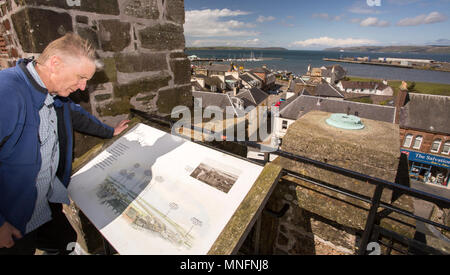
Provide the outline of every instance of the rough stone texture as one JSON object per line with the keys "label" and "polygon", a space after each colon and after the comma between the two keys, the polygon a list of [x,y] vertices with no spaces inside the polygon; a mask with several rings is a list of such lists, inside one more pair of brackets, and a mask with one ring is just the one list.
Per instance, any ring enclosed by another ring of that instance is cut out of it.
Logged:
{"label": "rough stone texture", "polygon": [[136,17],[141,18],[149,19],[153,19],[155,20],[159,18],[159,15],[158,4],[157,0],[129,0],[126,4],[124,9],[124,13],[127,15]]}
{"label": "rough stone texture", "polygon": [[77,27],[77,33],[82,37],[87,40],[97,49],[99,49],[100,48],[98,39],[97,32],[88,27]]}
{"label": "rough stone texture", "polygon": [[130,103],[130,97],[124,97],[123,99],[119,99],[112,101],[114,102],[109,103],[102,107],[97,107],[97,112],[100,116],[104,117],[105,116],[115,116],[123,114],[129,114],[130,110],[130,108],[134,108],[133,107]]}
{"label": "rough stone texture", "polygon": [[14,0],[19,5],[32,5],[43,6],[54,7],[71,10],[71,9],[89,12],[99,13],[104,14],[119,15],[119,8],[117,0],[103,0],[99,1],[87,0],[89,1],[83,0],[30,0]]}
{"label": "rough stone texture", "polygon": [[[292,125],[283,139],[282,150],[375,177],[395,182],[400,155],[398,140],[398,125],[362,119],[366,129],[357,131],[340,130],[326,124],[324,120],[332,114],[321,112],[310,112]],[[328,190],[305,181],[286,176],[282,178],[292,184],[280,184],[270,201],[277,201],[279,208],[283,203],[288,203],[292,208],[286,216],[279,222],[286,225],[293,224],[315,238],[319,238],[328,242],[331,248],[347,253],[356,249],[358,241],[355,237],[356,232],[363,230],[366,222],[369,206],[368,204]],[[277,158],[274,163],[290,170],[295,171],[307,177],[335,185],[372,198],[374,189],[372,185],[309,165],[281,158]],[[406,196],[393,196],[391,191],[385,190],[381,199],[390,203],[392,198],[396,200],[394,204],[398,207],[412,211],[412,199]],[[382,219],[382,226],[410,237],[414,236],[411,228],[387,219]],[[391,213],[388,217],[395,217],[410,224],[414,225],[414,221]],[[292,249],[287,253],[294,253],[296,249]],[[291,238],[295,238],[295,234],[290,234]]]}
{"label": "rough stone texture", "polygon": [[[117,70],[121,72],[128,73],[136,72],[153,71],[162,71],[168,69],[166,54],[154,53],[156,54],[148,53],[122,53],[115,56]],[[177,73],[174,75],[177,76]]]}
{"label": "rough stone texture", "polygon": [[28,52],[42,52],[47,45],[52,41],[64,35],[65,33],[73,31],[72,20],[68,13],[60,13],[48,10],[33,8],[25,8],[11,16],[13,24],[23,51]]}
{"label": "rough stone texture", "polygon": [[176,60],[171,60],[170,65],[175,77],[173,82],[177,85],[188,83],[190,82],[191,70],[191,64],[189,59],[180,59],[182,60],[174,59]]}
{"label": "rough stone texture", "polygon": [[88,24],[89,22],[89,18],[86,16],[76,16],[76,22],[79,23],[84,24]]}
{"label": "rough stone texture", "polygon": [[131,29],[131,24],[127,22],[122,22],[118,20],[112,19],[114,20],[99,20],[99,29],[100,39],[103,51],[108,51],[119,52],[123,50],[130,45],[131,41],[130,31]]}
{"label": "rough stone texture", "polygon": [[164,114],[170,114],[175,106],[184,106],[189,107],[193,106],[193,100],[190,87],[185,87],[169,89],[170,90],[159,91],[157,103],[157,109],[159,113]]}
{"label": "rough stone texture", "polygon": [[148,27],[138,32],[138,35],[141,41],[143,49],[144,48],[156,50],[173,50],[177,49],[184,48],[185,40],[183,33],[183,28],[172,24],[159,24],[154,26]]}
{"label": "rough stone texture", "polygon": [[114,89],[114,93],[116,97],[128,96],[132,97],[142,92],[147,92],[156,91],[161,88],[167,86],[170,80],[171,80],[171,76],[165,73],[161,73],[156,75],[140,79],[127,84],[116,85]]}
{"label": "rough stone texture", "polygon": [[182,0],[167,0],[165,1],[166,5],[166,19],[174,22],[180,24],[184,24],[185,22],[185,18],[184,1]]}

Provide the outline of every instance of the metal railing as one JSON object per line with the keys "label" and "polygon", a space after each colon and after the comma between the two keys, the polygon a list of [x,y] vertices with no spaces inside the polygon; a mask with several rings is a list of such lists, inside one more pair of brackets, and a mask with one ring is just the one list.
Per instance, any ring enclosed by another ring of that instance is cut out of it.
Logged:
{"label": "metal railing", "polygon": [[[387,216],[393,212],[450,232],[450,227],[416,215],[410,211],[399,208],[390,203],[382,202],[381,198],[384,189],[389,189],[395,192],[399,195],[407,195],[415,198],[433,203],[442,208],[450,208],[450,199],[439,196],[392,182],[360,173],[347,169],[280,150],[276,150],[265,154],[264,162],[268,162],[271,154],[295,161],[307,164],[358,180],[363,181],[375,186],[375,190],[371,198],[336,185],[311,178],[296,172],[283,168],[284,175],[292,177],[349,197],[368,203],[370,207],[364,229],[357,250],[357,254],[363,255],[368,253],[367,249],[369,242],[377,242],[383,244],[387,249],[387,254],[394,250],[402,254],[445,254],[445,252],[426,245],[425,243],[409,238],[393,231],[382,227],[380,224],[381,220],[385,218],[401,222]],[[172,127],[175,121],[146,113],[137,110],[131,109],[131,113],[139,116],[147,120]],[[262,145],[258,143],[249,141],[236,141],[235,143],[258,149],[263,149]],[[277,213],[270,210],[265,211],[274,216],[281,217],[286,211],[288,207],[284,206],[282,210]],[[401,250],[393,246],[394,242],[399,243],[406,247],[406,250]],[[202,128],[191,126],[192,130],[203,131]],[[388,244],[380,238],[385,237],[389,239]],[[243,156],[238,156],[229,152],[225,153],[241,158]],[[261,163],[246,159],[249,161],[262,165]],[[211,147],[201,142],[193,141]],[[406,224],[412,227],[416,227],[414,225]],[[381,208],[385,210],[378,211]],[[214,146],[213,149],[218,150]]]}

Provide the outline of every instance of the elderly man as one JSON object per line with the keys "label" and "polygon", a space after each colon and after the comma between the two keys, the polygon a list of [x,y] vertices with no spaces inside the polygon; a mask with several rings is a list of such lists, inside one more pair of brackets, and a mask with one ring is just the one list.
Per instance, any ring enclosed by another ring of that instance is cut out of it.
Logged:
{"label": "elderly man", "polygon": [[76,234],[62,211],[62,204],[69,204],[67,189],[70,180],[73,142],[73,130],[104,138],[110,138],[119,134],[128,127],[128,120],[122,121],[114,128],[107,126],[67,98],[73,92],[85,89],[87,81],[93,76],[96,70],[94,50],[89,43],[72,32],[50,43],[36,61],[29,59],[20,59],[15,67],[0,71],[0,231],[0,254],[34,254],[37,248],[65,255],[68,243],[76,241]]}

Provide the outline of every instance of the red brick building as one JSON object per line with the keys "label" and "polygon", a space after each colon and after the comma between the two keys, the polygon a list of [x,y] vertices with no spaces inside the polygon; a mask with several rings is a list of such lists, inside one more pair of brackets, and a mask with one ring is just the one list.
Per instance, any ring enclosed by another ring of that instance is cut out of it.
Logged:
{"label": "red brick building", "polygon": [[449,188],[450,162],[450,125],[449,121],[450,115],[450,97],[410,93],[402,89],[398,95],[396,105],[398,114],[397,118],[400,128],[400,139],[402,152],[408,155],[410,174],[411,177],[427,183]]}

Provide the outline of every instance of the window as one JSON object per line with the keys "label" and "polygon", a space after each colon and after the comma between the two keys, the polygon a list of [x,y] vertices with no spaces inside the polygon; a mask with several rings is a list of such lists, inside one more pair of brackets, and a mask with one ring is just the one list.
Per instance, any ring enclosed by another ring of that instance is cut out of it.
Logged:
{"label": "window", "polygon": [[439,139],[435,139],[437,140],[433,141],[431,148],[431,152],[435,153],[439,152],[440,147],[441,143],[441,140]]}
{"label": "window", "polygon": [[444,145],[443,149],[441,153],[444,154],[449,155],[450,149],[450,141],[448,141],[444,143]]}
{"label": "window", "polygon": [[407,134],[404,141],[403,147],[405,147],[409,148],[411,145],[413,135],[409,134]]}
{"label": "window", "polygon": [[416,136],[415,140],[414,141],[413,149],[420,149],[423,138],[422,136]]}
{"label": "window", "polygon": [[284,120],[282,122],[282,129],[285,130],[289,127],[287,127],[288,125],[288,121]]}

